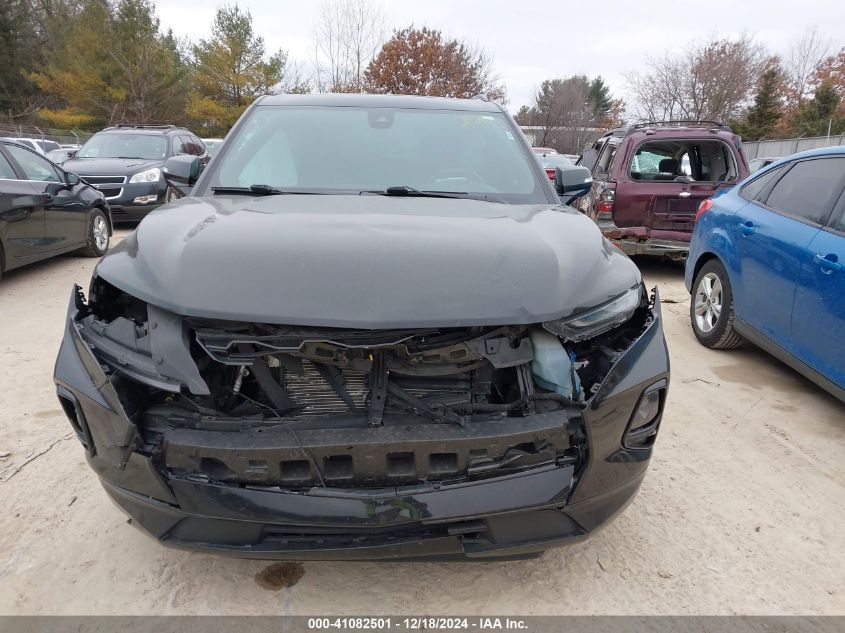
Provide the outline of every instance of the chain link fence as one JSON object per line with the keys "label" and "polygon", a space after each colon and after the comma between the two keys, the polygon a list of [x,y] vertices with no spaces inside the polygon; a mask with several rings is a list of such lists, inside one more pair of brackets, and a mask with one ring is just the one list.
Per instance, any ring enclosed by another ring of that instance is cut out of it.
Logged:
{"label": "chain link fence", "polygon": [[0,123],[0,137],[19,138],[28,138],[42,140],[51,140],[63,144],[81,145],[91,137],[93,133],[68,129],[52,128],[4,123]]}

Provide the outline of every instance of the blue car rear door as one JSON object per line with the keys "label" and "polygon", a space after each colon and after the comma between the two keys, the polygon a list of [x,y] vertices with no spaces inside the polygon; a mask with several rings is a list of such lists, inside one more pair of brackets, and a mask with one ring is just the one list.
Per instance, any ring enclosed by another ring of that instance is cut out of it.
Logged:
{"label": "blue car rear door", "polygon": [[[796,356],[805,363],[841,387],[845,389],[845,194],[843,192],[826,227],[819,231],[806,250],[797,287],[792,319],[792,330]],[[845,157],[838,159],[843,180],[845,180]]]}
{"label": "blue car rear door", "polygon": [[732,218],[739,274],[737,283],[733,283],[737,316],[784,349],[790,349],[791,319],[797,279],[806,249],[820,229],[818,223],[809,222],[802,211],[803,205],[800,201],[788,199],[795,186],[795,177],[791,175],[798,165],[783,165],[759,193]]}

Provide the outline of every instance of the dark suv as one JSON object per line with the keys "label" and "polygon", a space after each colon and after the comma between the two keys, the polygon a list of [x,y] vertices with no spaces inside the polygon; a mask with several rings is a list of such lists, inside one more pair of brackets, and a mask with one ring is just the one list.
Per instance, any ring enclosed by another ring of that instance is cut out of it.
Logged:
{"label": "dark suv", "polygon": [[740,137],[723,124],[710,121],[673,121],[645,123],[612,130],[597,140],[582,156],[578,164],[591,169],[594,181],[591,191],[578,201],[577,207],[597,222],[605,236],[630,255],[664,255],[673,259],[684,259],[688,252],[697,209],[701,201],[712,196],[720,189],[729,188],[749,174],[748,164],[740,148]]}
{"label": "dark suv", "polygon": [[202,168],[209,161],[210,155],[201,140],[185,128],[172,125],[137,125],[122,124],[107,128],[96,134],[82,146],[73,158],[63,163],[63,168],[79,175],[87,182],[102,192],[110,205],[114,221],[136,221],[141,219],[150,211],[167,200],[168,186],[162,174],[162,168],[169,157],[185,154],[198,156]]}
{"label": "dark suv", "polygon": [[194,186],[191,195],[155,211],[99,263],[86,300],[78,286],[71,294],[66,332],[54,373],[60,402],[108,494],[143,528],[168,545],[258,558],[319,559],[481,558],[523,556],[582,539],[625,507],[641,485],[657,437],[670,380],[658,294],[648,294],[636,265],[602,238],[594,222],[564,204],[590,187],[589,171],[572,165],[557,167],[551,183],[510,115],[494,102],[474,99],[339,94],[265,96],[249,107],[198,181],[197,157],[179,156],[167,161],[168,176]]}

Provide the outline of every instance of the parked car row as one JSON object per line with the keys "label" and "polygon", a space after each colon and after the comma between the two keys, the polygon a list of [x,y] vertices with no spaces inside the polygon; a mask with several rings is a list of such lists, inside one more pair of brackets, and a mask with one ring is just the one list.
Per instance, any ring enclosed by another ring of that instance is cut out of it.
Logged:
{"label": "parked car row", "polygon": [[[692,330],[703,346],[732,349],[748,339],[845,401],[845,395],[845,287],[845,147],[815,150],[786,158],[760,157],[746,163],[738,138],[727,126],[711,121],[676,121],[639,124],[609,131],[584,152],[577,163],[592,170],[592,190],[576,202],[579,209],[594,219],[606,237],[630,255],[659,255],[686,262],[686,284],[692,296],[690,312]],[[543,161],[561,155],[534,148]]]}
{"label": "parked car row", "polygon": [[108,494],[133,517],[133,523],[170,545],[239,555],[298,559],[522,556],[584,538],[618,512],[637,493],[658,434],[669,388],[669,367],[658,292],[647,292],[629,253],[685,259],[692,329],[703,346],[728,349],[747,339],[772,352],[845,401],[845,352],[840,331],[845,321],[845,149],[810,152],[774,162],[753,175],[731,128],[711,121],[658,122],[620,128],[600,137],[574,164],[549,148],[531,148],[502,107],[489,101],[355,95],[280,95],[259,99],[236,124],[218,157],[211,161],[209,144],[177,126],[120,125],[97,134],[60,167],[14,141],[0,144],[15,207],[0,217],[3,246],[36,248],[13,265],[73,249],[100,256],[108,248],[112,210],[119,218],[139,218],[169,199],[193,192],[151,216],[97,264],[87,296],[75,286],[54,376],[60,403]]}
{"label": "parked car row", "polygon": [[686,261],[686,284],[692,296],[690,311],[691,327],[703,346],[732,349],[748,339],[845,401],[845,339],[841,334],[845,319],[845,148],[828,148],[801,153],[787,158],[759,157],[747,164],[739,145],[739,138],[727,127],[716,122],[681,122],[641,124],[608,132],[583,154],[578,163],[592,169],[593,189],[578,201],[578,207],[597,222],[605,236],[631,255],[661,255]]}
{"label": "parked car row", "polygon": [[72,251],[78,251],[85,255],[98,257],[104,254],[108,248],[112,227],[108,204],[102,194],[82,180],[76,174],[67,172],[33,149],[14,141],[0,140],[0,273],[37,261]]}
{"label": "parked car row", "polygon": [[[0,272],[77,249],[93,256],[101,255],[106,251],[113,221],[137,221],[161,204],[177,196],[164,178],[163,167],[168,158],[181,155],[196,156],[201,170],[208,162],[211,154],[205,143],[185,128],[169,125],[120,125],[104,129],[92,137],[81,147],[60,145],[54,141],[25,138],[0,138]],[[221,139],[209,139],[210,146],[218,147]]]}

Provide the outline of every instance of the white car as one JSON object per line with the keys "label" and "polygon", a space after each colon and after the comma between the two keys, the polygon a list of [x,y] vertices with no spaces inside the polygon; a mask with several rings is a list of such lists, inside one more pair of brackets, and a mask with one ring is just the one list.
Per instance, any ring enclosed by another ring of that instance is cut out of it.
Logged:
{"label": "white car", "polygon": [[42,155],[44,155],[48,152],[60,148],[60,145],[56,141],[38,139],[24,138],[18,138],[4,137],[0,139],[16,143],[33,150]]}

